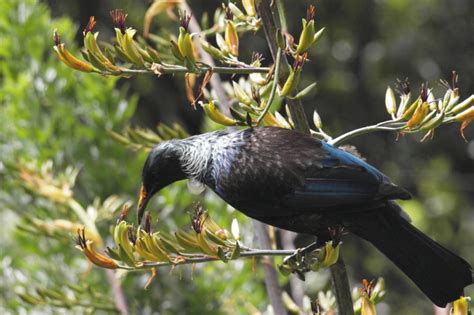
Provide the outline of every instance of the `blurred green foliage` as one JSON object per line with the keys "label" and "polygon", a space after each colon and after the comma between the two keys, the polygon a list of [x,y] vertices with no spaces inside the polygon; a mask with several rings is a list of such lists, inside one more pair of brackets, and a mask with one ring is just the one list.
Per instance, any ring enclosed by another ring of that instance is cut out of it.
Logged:
{"label": "blurred green foliage", "polygon": [[[84,292],[78,295],[83,306],[72,307],[69,312],[84,313],[110,313],[93,305],[100,302],[113,310],[112,293],[103,271],[89,266],[83,255],[74,248],[74,230],[49,237],[40,231],[35,231],[31,218],[40,219],[45,224],[53,224],[57,218],[81,223],[69,207],[54,203],[24,188],[16,168],[27,164],[39,169],[47,163],[56,177],[69,165],[79,168],[77,182],[73,189],[76,200],[91,212],[97,202],[117,193],[128,199],[134,199],[140,182],[140,172],[144,154],[134,153],[111,138],[108,130],[122,131],[135,111],[137,97],[128,94],[126,87],[116,88],[116,79],[78,73],[61,64],[52,50],[52,31],[57,28],[70,49],[75,50],[71,36],[77,27],[67,18],[51,19],[48,7],[36,0],[8,1],[0,3],[0,107],[2,122],[0,126],[0,218],[5,224],[1,231],[0,292],[0,313],[16,314],[33,310],[42,313],[54,313],[67,306],[49,298],[50,303],[35,306],[24,302],[21,294],[26,293],[36,296],[45,290],[58,290],[75,302],[73,287],[80,286]],[[247,279],[261,275],[253,275],[251,262],[244,264],[214,265],[195,270],[193,282],[190,268],[180,268],[169,274],[169,270],[160,270],[157,278],[145,292],[143,287],[149,275],[120,275],[131,313],[150,313],[155,310],[165,313],[214,314],[221,314],[223,309],[235,309],[245,313],[248,308],[261,309],[267,306],[263,287]],[[179,184],[162,192],[158,202],[160,210],[160,226],[170,230],[190,224],[186,210],[191,210],[196,198],[186,193],[186,185]],[[109,226],[115,222],[119,212],[105,214],[97,206],[99,219],[97,221],[102,235],[107,235]],[[204,206],[226,209],[225,203],[211,195],[202,200]],[[225,210],[220,220],[227,225],[234,214]],[[236,271],[248,276],[232,277]],[[224,283],[221,276],[226,274]]]}
{"label": "blurred green foliage", "polygon": [[[74,197],[85,207],[114,194],[121,194],[121,200],[134,200],[138,187],[144,154],[132,152],[111,138],[109,130],[120,132],[132,122],[152,127],[159,121],[184,123],[190,132],[197,132],[201,126],[199,114],[191,110],[184,97],[184,86],[169,78],[139,77],[126,81],[79,73],[68,68],[58,61],[52,49],[52,31],[57,28],[70,49],[78,51],[73,41],[74,30],[80,33],[89,15],[97,15],[99,24],[108,25],[108,10],[115,9],[104,2],[47,1],[57,18],[52,18],[49,6],[36,0],[8,0],[0,2],[0,220],[0,312],[8,314],[27,313],[57,313],[58,309],[51,305],[34,306],[23,302],[18,293],[47,288],[59,289],[69,296],[75,295],[74,286],[78,285],[85,291],[77,295],[86,306],[98,301],[111,306],[113,297],[105,274],[96,267],[91,270],[84,258],[73,246],[73,233],[63,233],[59,238],[17,229],[31,225],[31,217],[45,220],[66,219],[77,223],[79,218],[66,206],[56,204],[25,190],[14,167],[30,161],[39,168],[51,159],[56,175],[71,165],[80,170],[74,190]],[[326,34],[312,54],[314,60],[306,70],[302,85],[318,80],[320,93],[307,105],[308,113],[316,105],[327,126],[335,133],[380,120],[385,114],[383,95],[387,84],[392,84],[395,78],[409,76],[415,82],[446,77],[454,67],[460,74],[461,91],[473,86],[472,42],[468,38],[473,6],[468,0],[378,1],[318,1],[317,26],[327,26]],[[382,169],[397,182],[412,191],[417,198],[402,204],[417,226],[468,260],[474,263],[473,177],[474,141],[465,146],[454,128],[443,128],[431,143],[420,144],[407,137],[396,143],[393,135],[370,135],[354,141],[369,160]],[[236,261],[228,264],[214,263],[193,269],[161,270],[147,290],[143,290],[149,274],[120,274],[131,313],[195,314],[252,313],[265,310],[268,304],[262,280],[262,268],[253,271],[251,262]],[[356,286],[362,278],[386,277],[387,299],[380,307],[393,314],[429,313],[433,307],[414,286],[381,255],[361,241],[347,237],[343,248],[351,274],[351,283]],[[242,215],[235,212],[209,192],[198,198],[187,193],[185,184],[179,183],[159,194],[151,209],[159,210],[159,226],[172,230],[189,224],[188,212],[195,201],[201,201],[221,226],[227,226],[235,215],[242,224],[242,234],[252,242],[253,230]],[[113,5],[124,8],[130,15],[130,23],[139,27],[147,4],[122,0]],[[286,1],[289,10],[290,32],[299,29],[300,18],[311,1],[301,1],[296,4]],[[319,289],[327,288],[327,279],[322,271],[320,278],[311,275],[305,289],[314,297]],[[97,221],[101,235],[106,236],[117,215],[117,210]],[[218,1],[191,1],[196,16],[218,5]],[[242,45],[253,45],[244,54],[256,50],[266,51],[265,42],[246,35]],[[69,310],[79,313],[93,312],[94,308],[85,306]],[[281,283],[288,286],[288,278],[281,277]],[[301,246],[307,240],[303,237],[297,240]],[[103,36],[112,36],[109,29]],[[169,19],[161,18],[169,26]]]}

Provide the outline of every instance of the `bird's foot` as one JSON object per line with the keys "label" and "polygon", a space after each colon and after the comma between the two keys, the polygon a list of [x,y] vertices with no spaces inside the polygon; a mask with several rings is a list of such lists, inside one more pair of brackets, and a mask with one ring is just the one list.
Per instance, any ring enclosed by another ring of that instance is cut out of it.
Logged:
{"label": "bird's foot", "polygon": [[316,241],[303,248],[299,248],[295,250],[294,254],[285,257],[283,261],[283,263],[285,263],[290,260],[294,260],[299,261],[303,258],[305,254],[312,252],[317,249],[323,246],[325,244],[320,244],[320,242]]}
{"label": "bird's foot", "polygon": [[286,274],[294,273],[303,281],[305,280],[304,273],[308,272],[312,270],[315,263],[317,262],[318,258],[319,251],[315,251],[322,246],[320,242],[315,242],[303,248],[296,249],[292,255],[285,257],[282,263],[279,267],[282,272]]}

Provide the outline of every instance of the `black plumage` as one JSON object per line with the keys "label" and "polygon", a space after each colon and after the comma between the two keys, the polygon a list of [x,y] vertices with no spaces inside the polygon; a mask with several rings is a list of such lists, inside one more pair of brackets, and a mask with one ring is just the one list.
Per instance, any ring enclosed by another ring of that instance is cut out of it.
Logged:
{"label": "black plumage", "polygon": [[401,209],[393,200],[410,198],[409,193],[394,184],[382,173],[367,163],[348,153],[316,139],[291,130],[269,127],[231,130],[208,133],[181,140],[174,140],[161,143],[152,150],[143,169],[143,183],[139,205],[139,222],[150,196],[175,181],[187,178],[199,181],[209,187],[228,203],[245,214],[265,223],[288,230],[315,235],[321,240],[329,240],[328,227],[339,225],[372,243],[390,259],[437,305],[443,306],[462,295],[464,287],[473,283],[471,265],[437,243],[411,225]]}

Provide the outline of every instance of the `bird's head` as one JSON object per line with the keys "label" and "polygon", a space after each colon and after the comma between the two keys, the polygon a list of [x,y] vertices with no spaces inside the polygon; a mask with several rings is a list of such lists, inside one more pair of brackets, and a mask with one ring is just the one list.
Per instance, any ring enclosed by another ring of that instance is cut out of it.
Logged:
{"label": "bird's head", "polygon": [[142,184],[140,192],[137,210],[138,212],[138,224],[140,224],[147,205],[153,195],[163,188],[176,181],[187,178],[182,170],[180,162],[180,158],[181,152],[179,140],[174,140],[172,141],[164,141],[153,148],[148,157],[144,165],[142,173]]}

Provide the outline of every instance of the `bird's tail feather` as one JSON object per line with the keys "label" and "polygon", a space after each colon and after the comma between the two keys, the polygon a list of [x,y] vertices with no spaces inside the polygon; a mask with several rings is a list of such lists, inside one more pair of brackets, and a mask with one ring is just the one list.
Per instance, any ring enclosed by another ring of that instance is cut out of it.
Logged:
{"label": "bird's tail feather", "polygon": [[351,223],[350,231],[370,242],[391,260],[438,306],[443,306],[463,295],[464,287],[473,283],[472,267],[464,260],[439,244],[420,231],[400,215],[401,208],[393,202],[388,202],[383,208],[358,215]]}

